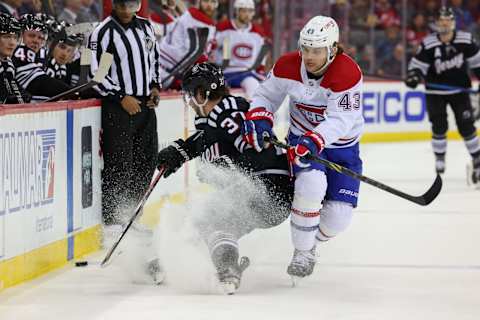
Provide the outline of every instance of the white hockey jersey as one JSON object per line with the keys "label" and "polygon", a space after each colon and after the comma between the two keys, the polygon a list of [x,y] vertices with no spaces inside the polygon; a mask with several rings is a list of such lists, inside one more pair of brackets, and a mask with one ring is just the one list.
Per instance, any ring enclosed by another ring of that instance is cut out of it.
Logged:
{"label": "white hockey jersey", "polygon": [[190,43],[187,31],[190,28],[208,28],[209,30],[206,49],[205,50],[203,60],[207,60],[208,55],[214,47],[215,26],[213,20],[203,13],[197,8],[191,7],[178,19],[170,33],[160,41],[160,63],[163,70],[162,78],[165,78],[171,71],[187,54],[190,47]]}
{"label": "white hockey jersey", "polygon": [[251,23],[247,28],[237,28],[234,22],[235,21],[227,20],[217,24],[216,42],[218,46],[218,50],[216,56],[216,60],[219,65],[222,64],[224,44],[226,43],[230,48],[226,48],[230,51],[230,59],[229,66],[225,69],[225,73],[240,72],[250,68],[254,63],[264,42],[264,36],[260,27]]}
{"label": "white hockey jersey", "polygon": [[314,131],[323,137],[327,148],[340,148],[350,146],[358,142],[363,131],[364,122],[361,103],[362,99],[362,74],[360,68],[350,57],[343,53],[336,56],[323,76],[317,80],[308,78],[306,70],[299,51],[288,53],[279,58],[266,80],[261,84],[254,94],[251,108],[263,107],[272,112],[276,112],[288,94],[289,98],[290,130],[294,135],[301,135],[307,131]]}

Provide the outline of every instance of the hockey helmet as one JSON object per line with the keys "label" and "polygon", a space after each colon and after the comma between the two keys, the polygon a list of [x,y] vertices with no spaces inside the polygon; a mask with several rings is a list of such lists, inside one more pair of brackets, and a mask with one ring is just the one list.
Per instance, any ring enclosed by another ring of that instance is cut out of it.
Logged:
{"label": "hockey helmet", "polygon": [[255,9],[255,4],[253,0],[235,0],[234,5],[234,9],[246,8],[249,9]]}
{"label": "hockey helmet", "polygon": [[317,48],[327,47],[327,60],[324,66],[318,71],[320,72],[326,68],[333,60],[335,56],[334,49],[337,45],[339,41],[339,29],[337,23],[333,18],[325,16],[315,16],[307,22],[301,31],[300,34],[298,43],[300,48],[304,47]]}
{"label": "hockey helmet", "polygon": [[[437,16],[437,31],[442,34],[448,33],[454,31],[456,26],[455,25],[455,17],[454,10],[450,7],[442,6],[439,10]],[[451,25],[447,27],[448,26],[443,26],[439,25],[440,21],[440,19],[444,19],[451,20]]]}
{"label": "hockey helmet", "polygon": [[[194,65],[184,76],[182,82],[182,90],[186,99],[193,99],[193,101],[197,106],[202,107],[206,104],[209,98],[217,98],[224,95],[226,88],[224,75],[222,69],[213,63],[208,62],[205,62]],[[204,103],[198,103],[195,97],[199,91],[205,98]]]}
{"label": "hockey helmet", "polygon": [[21,17],[20,21],[23,31],[38,31],[42,33],[46,36],[48,35],[48,30],[47,25],[44,21],[41,15],[26,14]]}
{"label": "hockey helmet", "polygon": [[20,34],[21,30],[21,26],[19,22],[16,18],[9,14],[4,13],[0,13],[0,34]]}
{"label": "hockey helmet", "polygon": [[66,32],[66,28],[71,26],[71,24],[62,21],[62,22],[57,25],[55,29],[55,31],[53,35],[53,39],[54,45],[58,44],[59,43],[64,43],[70,46],[76,47],[77,46],[81,45],[84,39],[84,35],[80,33],[78,34],[70,34],[70,35]]}
{"label": "hockey helmet", "polygon": [[139,11],[141,7],[141,0],[113,0],[113,6],[117,5],[121,5],[125,6],[127,10],[133,13],[135,13]]}

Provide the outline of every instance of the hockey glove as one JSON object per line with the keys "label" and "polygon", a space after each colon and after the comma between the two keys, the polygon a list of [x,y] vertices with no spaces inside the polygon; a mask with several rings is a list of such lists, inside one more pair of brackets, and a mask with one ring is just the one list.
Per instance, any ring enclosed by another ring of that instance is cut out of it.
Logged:
{"label": "hockey glove", "polygon": [[410,88],[415,89],[421,81],[421,75],[419,71],[417,70],[412,70],[408,71],[406,80],[405,81],[406,86],[407,86]]}
{"label": "hockey glove", "polygon": [[160,151],[157,158],[157,166],[159,170],[163,167],[165,170],[163,177],[166,178],[170,175],[178,170],[186,161],[191,160],[184,148],[185,142],[180,139]]}
{"label": "hockey glove", "polygon": [[307,159],[301,159],[309,154],[314,156],[318,156],[324,148],[325,144],[323,137],[319,134],[312,131],[308,131],[298,139],[296,147],[290,147],[287,151],[287,158],[292,169],[293,165],[296,165],[301,168],[306,168],[310,166]]}
{"label": "hockey glove", "polygon": [[246,114],[246,118],[243,123],[242,130],[243,139],[250,145],[258,152],[261,152],[264,147],[264,137],[273,137],[272,126],[273,128],[273,113],[262,107],[249,110]]}

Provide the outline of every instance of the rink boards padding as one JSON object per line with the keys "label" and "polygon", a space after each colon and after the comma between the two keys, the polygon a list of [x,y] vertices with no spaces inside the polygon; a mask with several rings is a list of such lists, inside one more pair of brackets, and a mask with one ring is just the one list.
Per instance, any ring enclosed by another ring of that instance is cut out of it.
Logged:
{"label": "rink boards padding", "polygon": [[[100,218],[101,213],[100,172],[103,161],[99,149],[100,121],[100,102],[96,100],[8,106],[0,105],[0,287],[5,288],[37,276],[61,266],[74,259],[99,249],[101,237]],[[363,101],[365,132],[361,142],[376,142],[426,140],[431,137],[429,124],[422,90],[409,90],[400,82],[385,81],[381,82],[365,82]],[[193,131],[193,113],[183,105],[182,97],[175,93],[164,94],[156,111],[158,121],[159,147],[163,148],[176,139],[190,135]],[[160,209],[168,202],[182,202],[188,195],[189,187],[195,180],[194,161],[167,179],[160,182],[148,201],[143,219],[147,223],[153,225],[158,222]],[[276,114],[275,130],[280,138],[286,133],[288,126],[288,109],[285,102]],[[451,112],[449,118],[450,127],[449,138],[459,139]],[[242,94],[235,89],[233,94]]]}

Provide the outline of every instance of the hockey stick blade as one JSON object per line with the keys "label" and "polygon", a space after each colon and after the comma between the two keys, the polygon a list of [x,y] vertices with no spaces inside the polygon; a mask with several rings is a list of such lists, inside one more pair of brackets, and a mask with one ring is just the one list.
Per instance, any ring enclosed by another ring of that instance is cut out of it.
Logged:
{"label": "hockey stick blade", "polygon": [[48,99],[43,102],[51,102],[63,99],[73,94],[77,94],[91,88],[99,83],[103,81],[107,74],[113,61],[113,56],[109,53],[103,53],[100,59],[99,66],[92,80],[84,84],[77,86],[55,96]]}
{"label": "hockey stick blade", "polygon": [[133,223],[141,213],[144,206],[150,195],[154,189],[158,182],[165,172],[165,168],[163,168],[158,171],[150,185],[140,201],[137,206],[133,215],[127,224],[124,228],[120,236],[110,249],[108,251],[105,257],[102,261],[100,265],[102,267],[106,267],[109,263],[113,254],[128,231]]}
{"label": "hockey stick blade", "polygon": [[[413,196],[391,187],[380,182],[358,173],[352,170],[330,161],[308,154],[306,157],[307,159],[324,165],[330,169],[353,178],[397,196],[423,206],[429,205],[435,199],[441,191],[443,182],[441,178],[438,174],[432,186],[421,196]],[[284,149],[292,147],[273,138],[269,137],[264,137],[264,141]]]}

